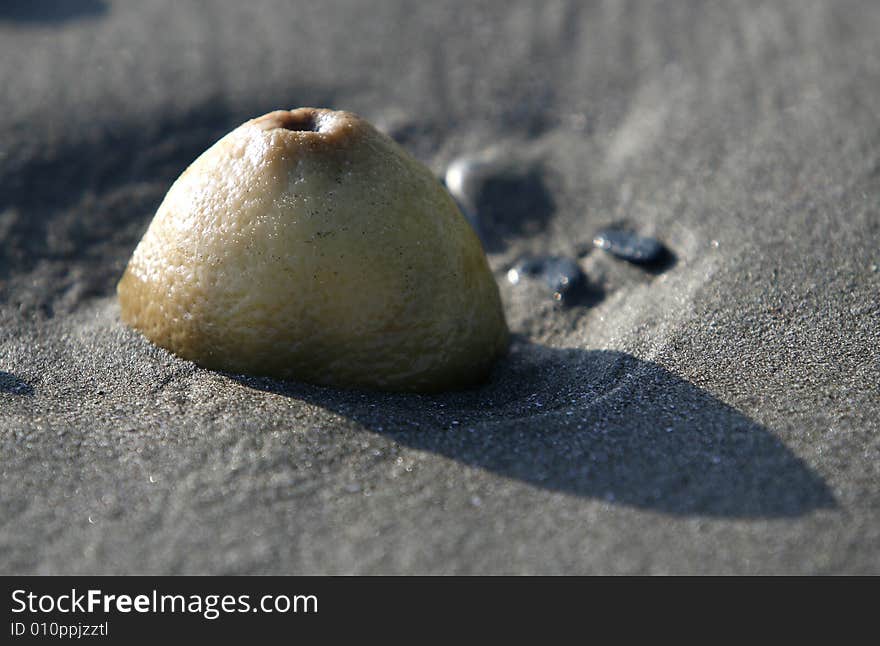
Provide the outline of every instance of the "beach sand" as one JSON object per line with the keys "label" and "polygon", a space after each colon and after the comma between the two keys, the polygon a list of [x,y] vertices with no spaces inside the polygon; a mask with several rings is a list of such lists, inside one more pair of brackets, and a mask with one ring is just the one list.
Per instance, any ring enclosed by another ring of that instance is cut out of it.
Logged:
{"label": "beach sand", "polygon": [[[880,573],[880,7],[874,2],[356,2],[80,2],[6,2],[0,8],[0,573],[547,573]],[[355,111],[383,127],[441,177],[452,159],[488,153],[526,171],[529,180],[507,186],[524,194],[493,220],[486,243],[515,339],[510,353],[480,389],[430,396],[355,392],[208,371],[168,354],[120,324],[114,284],[172,180],[202,151],[241,122],[272,109],[312,105]],[[525,253],[576,258],[589,280],[583,298],[570,305],[557,303],[539,282],[508,283],[506,272]],[[589,246],[595,232],[620,224],[663,241],[674,257],[648,271]]]}

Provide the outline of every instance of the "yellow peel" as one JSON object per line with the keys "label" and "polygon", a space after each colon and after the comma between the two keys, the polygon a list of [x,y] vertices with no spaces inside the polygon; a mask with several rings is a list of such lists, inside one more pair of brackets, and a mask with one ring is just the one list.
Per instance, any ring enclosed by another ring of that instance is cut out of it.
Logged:
{"label": "yellow peel", "polygon": [[450,196],[428,170],[360,117],[347,112],[302,108],[270,113],[239,126],[202,154],[174,183],[134,253],[117,288],[123,321],[158,345],[208,368],[340,386],[413,391],[432,391],[462,387],[484,378],[509,341],[498,289],[478,239]]}

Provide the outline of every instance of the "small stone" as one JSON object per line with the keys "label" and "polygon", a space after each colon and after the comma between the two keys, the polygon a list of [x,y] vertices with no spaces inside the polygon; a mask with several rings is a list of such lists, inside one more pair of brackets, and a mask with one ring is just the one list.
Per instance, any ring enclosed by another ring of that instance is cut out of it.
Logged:
{"label": "small stone", "polygon": [[524,278],[539,279],[552,291],[554,300],[563,301],[583,288],[586,284],[586,277],[577,262],[567,257],[547,256],[540,257],[527,257],[519,260],[507,273],[507,278],[510,283],[516,285]]}
{"label": "small stone", "polygon": [[638,235],[632,232],[621,229],[604,229],[594,237],[593,244],[619,258],[638,264],[650,264],[661,260],[666,252],[664,245],[656,239]]}
{"label": "small stone", "polygon": [[490,252],[499,252],[505,250],[512,239],[538,234],[545,229],[555,210],[555,203],[545,184],[542,170],[536,165],[508,159],[493,152],[484,152],[478,155],[461,157],[452,161],[447,168],[444,178],[444,183],[461,208],[463,213],[480,237],[486,250]]}
{"label": "small stone", "polygon": [[463,213],[476,229],[477,223],[477,212],[476,195],[481,184],[490,170],[492,165],[489,161],[475,157],[461,157],[452,161],[447,168],[444,178],[444,183],[461,208]]}
{"label": "small stone", "polygon": [[525,277],[534,278],[541,275],[544,265],[544,258],[527,257],[519,260],[507,273],[508,281],[512,284],[516,285]]}
{"label": "small stone", "polygon": [[34,395],[34,388],[26,382],[22,380],[10,373],[0,371],[0,393],[6,393],[16,395]]}

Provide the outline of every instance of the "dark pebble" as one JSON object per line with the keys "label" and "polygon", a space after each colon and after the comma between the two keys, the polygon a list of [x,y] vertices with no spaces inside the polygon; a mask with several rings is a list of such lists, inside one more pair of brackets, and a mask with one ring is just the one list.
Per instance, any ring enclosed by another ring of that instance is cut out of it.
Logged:
{"label": "dark pebble", "polygon": [[458,203],[464,214],[475,228],[477,228],[477,213],[476,194],[478,193],[480,184],[484,181],[490,167],[489,163],[476,158],[462,157],[452,161],[447,168],[444,178],[444,182],[448,190]]}
{"label": "dark pebble", "polygon": [[593,239],[594,245],[618,257],[633,263],[642,264],[650,264],[662,261],[666,254],[666,249],[662,243],[653,238],[638,235],[629,231],[618,229],[606,229],[599,232]]}
{"label": "dark pebble", "polygon": [[529,257],[519,260],[507,273],[508,281],[512,284],[519,284],[523,278],[535,279],[540,280],[550,289],[554,299],[558,301],[569,301],[570,297],[580,292],[586,285],[586,277],[577,262],[569,258],[552,256],[543,256],[541,257]]}
{"label": "dark pebble", "polygon": [[499,252],[504,250],[512,239],[537,234],[545,229],[555,210],[555,203],[545,184],[541,169],[530,164],[522,165],[484,154],[476,156],[459,158],[450,163],[445,174],[445,184],[480,237],[488,252]]}
{"label": "dark pebble", "polygon": [[10,373],[0,371],[0,392],[15,395],[33,395],[34,391],[33,387],[21,379]]}

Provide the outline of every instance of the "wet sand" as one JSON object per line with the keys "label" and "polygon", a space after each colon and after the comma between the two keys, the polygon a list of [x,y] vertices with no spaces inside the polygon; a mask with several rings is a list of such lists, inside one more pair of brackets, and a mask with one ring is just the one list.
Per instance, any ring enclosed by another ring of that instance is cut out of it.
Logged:
{"label": "wet sand", "polygon": [[[65,4],[6,2],[0,10],[0,459],[0,572],[25,573],[880,573],[880,113],[880,9],[872,2],[480,3],[236,3],[118,3],[82,0]],[[206,371],[156,348],[120,324],[114,285],[169,184],[201,151],[242,121],[272,109],[307,105],[353,110],[373,120],[442,177],[452,159],[488,155],[506,166],[479,204],[485,241],[515,339],[510,354],[481,388],[435,396],[364,393]],[[508,282],[507,273],[523,255],[574,258],[588,280],[577,298],[560,304],[541,281]],[[590,246],[594,235],[611,225],[661,239],[671,254],[661,266],[639,267]]]}

